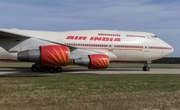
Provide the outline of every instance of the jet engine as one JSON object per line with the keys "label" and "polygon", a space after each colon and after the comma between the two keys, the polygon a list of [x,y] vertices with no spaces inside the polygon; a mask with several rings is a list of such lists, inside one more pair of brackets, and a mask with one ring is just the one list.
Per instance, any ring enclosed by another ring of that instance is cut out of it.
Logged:
{"label": "jet engine", "polygon": [[92,54],[94,55],[90,55],[76,59],[73,61],[75,65],[87,66],[88,68],[93,69],[104,69],[108,67],[109,63],[109,59],[107,55],[99,54]]}
{"label": "jet engine", "polygon": [[64,46],[56,45],[50,45],[46,46],[40,46],[40,48],[39,49],[25,50],[27,51],[18,52],[18,60],[23,61],[29,62],[33,62],[41,64],[43,66],[64,66],[68,65],[69,61],[70,52],[68,47]]}

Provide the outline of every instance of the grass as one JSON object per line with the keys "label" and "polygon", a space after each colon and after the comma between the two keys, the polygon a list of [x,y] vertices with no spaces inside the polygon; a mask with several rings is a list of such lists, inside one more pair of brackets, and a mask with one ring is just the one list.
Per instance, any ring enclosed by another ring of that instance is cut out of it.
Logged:
{"label": "grass", "polygon": [[[106,75],[90,74],[61,74],[59,75],[53,74],[51,75],[28,75],[0,76],[0,109],[5,110],[25,110],[36,110],[43,109],[47,110],[52,109],[62,109],[67,110],[71,109],[80,110],[111,110],[109,109],[118,110],[161,110],[159,109],[168,110],[180,110],[180,75],[155,75],[151,74],[145,75],[140,74],[140,75],[121,74],[117,75],[113,74]],[[31,68],[32,63],[17,62],[11,63],[5,62],[7,63],[0,63],[0,68]],[[143,64],[139,63],[111,63],[108,68],[142,68]],[[180,64],[150,64],[151,68],[168,68],[172,69],[176,68],[180,69]],[[68,66],[62,68],[86,68],[79,66]]]}
{"label": "grass", "polygon": [[[33,63],[17,62],[2,62],[4,63],[0,63],[0,68],[30,68]],[[108,68],[141,68],[143,67],[143,63],[110,63]],[[152,68],[161,68],[176,69],[180,69],[180,64],[150,64],[148,65]],[[88,68],[86,67],[74,65],[71,65],[62,67],[63,68]]]}
{"label": "grass", "polygon": [[29,68],[33,65],[31,64],[35,64],[33,63],[19,62],[1,62],[0,64],[0,68]]}
{"label": "grass", "polygon": [[90,110],[108,110],[112,109],[117,110],[126,110],[139,109],[143,110],[162,109],[176,110],[180,109],[180,75],[128,75],[123,74],[119,75],[112,75],[78,74],[62,75],[39,75],[17,76],[0,76],[0,109],[15,109],[28,110],[32,109],[34,110],[43,109],[47,110],[52,109],[61,109]]}

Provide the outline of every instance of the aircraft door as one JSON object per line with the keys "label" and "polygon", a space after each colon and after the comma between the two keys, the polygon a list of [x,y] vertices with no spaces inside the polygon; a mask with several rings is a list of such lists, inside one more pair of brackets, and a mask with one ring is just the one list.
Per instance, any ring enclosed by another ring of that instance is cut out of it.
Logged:
{"label": "aircraft door", "polygon": [[110,41],[108,47],[109,48],[108,51],[113,51],[114,49],[114,45],[113,41]]}
{"label": "aircraft door", "polygon": [[144,52],[149,52],[149,44],[147,42],[144,46]]}
{"label": "aircraft door", "polygon": [[120,32],[121,37],[122,39],[126,39],[127,37],[126,38],[126,33],[124,32]]}

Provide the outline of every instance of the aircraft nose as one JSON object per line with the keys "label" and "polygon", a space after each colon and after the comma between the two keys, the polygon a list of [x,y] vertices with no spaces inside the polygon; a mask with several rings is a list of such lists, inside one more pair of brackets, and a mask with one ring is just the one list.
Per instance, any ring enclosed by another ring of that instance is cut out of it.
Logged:
{"label": "aircraft nose", "polygon": [[172,46],[170,46],[171,50],[170,51],[170,55],[174,50]]}
{"label": "aircraft nose", "polygon": [[163,49],[163,55],[165,56],[169,55],[174,51],[173,47],[168,44],[167,43],[167,47],[164,51]]}

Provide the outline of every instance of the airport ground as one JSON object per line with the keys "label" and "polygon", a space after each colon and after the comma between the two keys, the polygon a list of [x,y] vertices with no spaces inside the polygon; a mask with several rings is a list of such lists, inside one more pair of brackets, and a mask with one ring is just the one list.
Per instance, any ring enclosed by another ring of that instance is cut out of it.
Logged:
{"label": "airport ground", "polygon": [[[108,74],[80,74],[76,73],[74,74],[70,74],[72,69],[68,70],[69,66],[64,69],[68,73],[58,74],[40,74],[12,75],[14,74],[6,75],[0,75],[0,109],[6,110],[11,109],[25,109],[29,110],[50,109],[77,109],[82,110],[86,109],[101,110],[117,109],[122,110],[132,109],[151,110],[180,110],[180,74],[171,74],[171,70],[175,70],[179,71],[180,67],[180,64],[169,65],[171,64],[161,65],[163,64],[157,65],[151,64],[152,71],[156,70],[160,70],[169,71],[169,73],[163,74],[137,74],[143,70],[140,69],[144,64],[115,64],[107,70],[111,70],[114,69],[110,69],[115,67],[118,72],[126,71],[127,73],[132,71],[136,71],[136,74],[111,74],[111,71],[107,71],[110,73]],[[14,64],[1,63],[0,66],[2,71],[10,70],[8,68],[13,68],[12,70],[19,71],[18,68],[23,67],[23,72],[29,72],[28,67],[29,64],[22,63],[18,65]],[[77,72],[82,67],[74,67]],[[114,66],[120,66],[123,68],[118,69]],[[98,73],[102,71],[94,71]],[[12,67],[16,65],[16,68]],[[82,71],[85,71],[84,67]]]}
{"label": "airport ground", "polygon": [[[21,68],[30,68],[33,63],[16,62],[0,62],[0,66],[1,70],[3,68],[16,68],[14,69]],[[141,68],[143,67],[143,63],[110,63],[108,68]],[[159,68],[163,69],[161,68],[170,69],[180,69],[180,64],[149,64],[151,68]],[[67,66],[61,67],[64,68],[85,68],[87,67],[72,65]]]}

